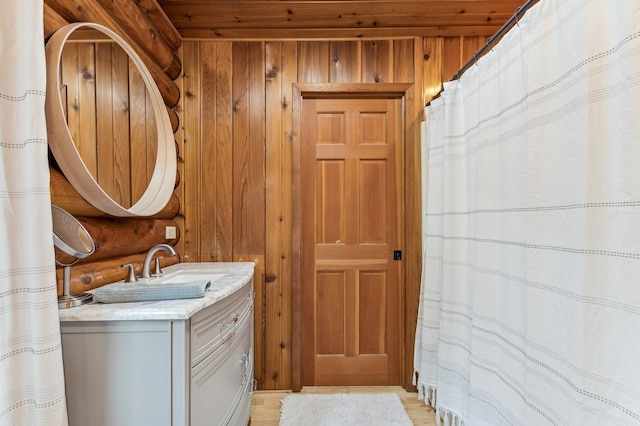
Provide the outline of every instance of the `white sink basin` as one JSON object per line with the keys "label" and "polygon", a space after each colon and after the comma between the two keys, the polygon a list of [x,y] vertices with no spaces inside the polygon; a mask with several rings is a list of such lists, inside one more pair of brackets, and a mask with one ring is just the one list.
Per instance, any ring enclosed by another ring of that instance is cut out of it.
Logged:
{"label": "white sink basin", "polygon": [[183,283],[201,280],[209,280],[211,283],[228,274],[224,273],[205,271],[198,271],[181,270],[168,273],[160,277],[151,278],[148,282],[149,284],[158,283]]}

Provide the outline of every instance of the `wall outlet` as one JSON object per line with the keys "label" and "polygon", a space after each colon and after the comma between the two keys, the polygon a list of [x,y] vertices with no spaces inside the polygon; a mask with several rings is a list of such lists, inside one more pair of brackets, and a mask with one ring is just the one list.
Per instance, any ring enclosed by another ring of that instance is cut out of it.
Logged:
{"label": "wall outlet", "polygon": [[167,226],[165,229],[165,234],[166,239],[175,239],[177,236],[176,227],[172,226]]}

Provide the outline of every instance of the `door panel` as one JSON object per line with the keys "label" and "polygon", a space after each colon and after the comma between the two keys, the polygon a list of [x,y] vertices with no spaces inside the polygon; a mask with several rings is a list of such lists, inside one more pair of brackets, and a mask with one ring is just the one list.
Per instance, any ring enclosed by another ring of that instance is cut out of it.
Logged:
{"label": "door panel", "polygon": [[303,99],[302,111],[301,153],[302,221],[302,318],[303,322],[302,363],[302,385],[389,385],[401,383],[401,353],[400,264],[393,260],[393,250],[400,247],[401,166],[401,103],[399,99],[375,98],[355,99]]}

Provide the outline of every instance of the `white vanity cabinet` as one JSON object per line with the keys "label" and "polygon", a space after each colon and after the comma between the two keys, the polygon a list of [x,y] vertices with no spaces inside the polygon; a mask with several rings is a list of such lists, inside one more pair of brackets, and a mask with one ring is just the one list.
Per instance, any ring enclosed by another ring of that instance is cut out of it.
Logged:
{"label": "white vanity cabinet", "polygon": [[[224,298],[189,313],[187,319],[74,320],[61,318],[61,329],[69,421],[70,426],[181,425],[246,425],[249,420],[253,387],[253,279],[249,280]],[[163,301],[119,305],[139,306],[142,310],[162,309]],[[182,301],[164,301],[170,312]],[[93,306],[102,309],[116,309],[115,305]]]}

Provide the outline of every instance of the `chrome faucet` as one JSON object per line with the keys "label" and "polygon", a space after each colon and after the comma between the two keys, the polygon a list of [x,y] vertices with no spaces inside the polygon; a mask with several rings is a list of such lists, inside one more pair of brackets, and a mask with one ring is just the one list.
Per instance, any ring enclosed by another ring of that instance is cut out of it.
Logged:
{"label": "chrome faucet", "polygon": [[[151,270],[151,262],[155,254],[160,251],[165,251],[172,255],[177,255],[177,253],[173,247],[167,244],[158,244],[151,248],[145,257],[141,273],[140,274],[140,278],[147,278],[151,277],[150,268]],[[159,274],[159,265],[157,268]]]}

